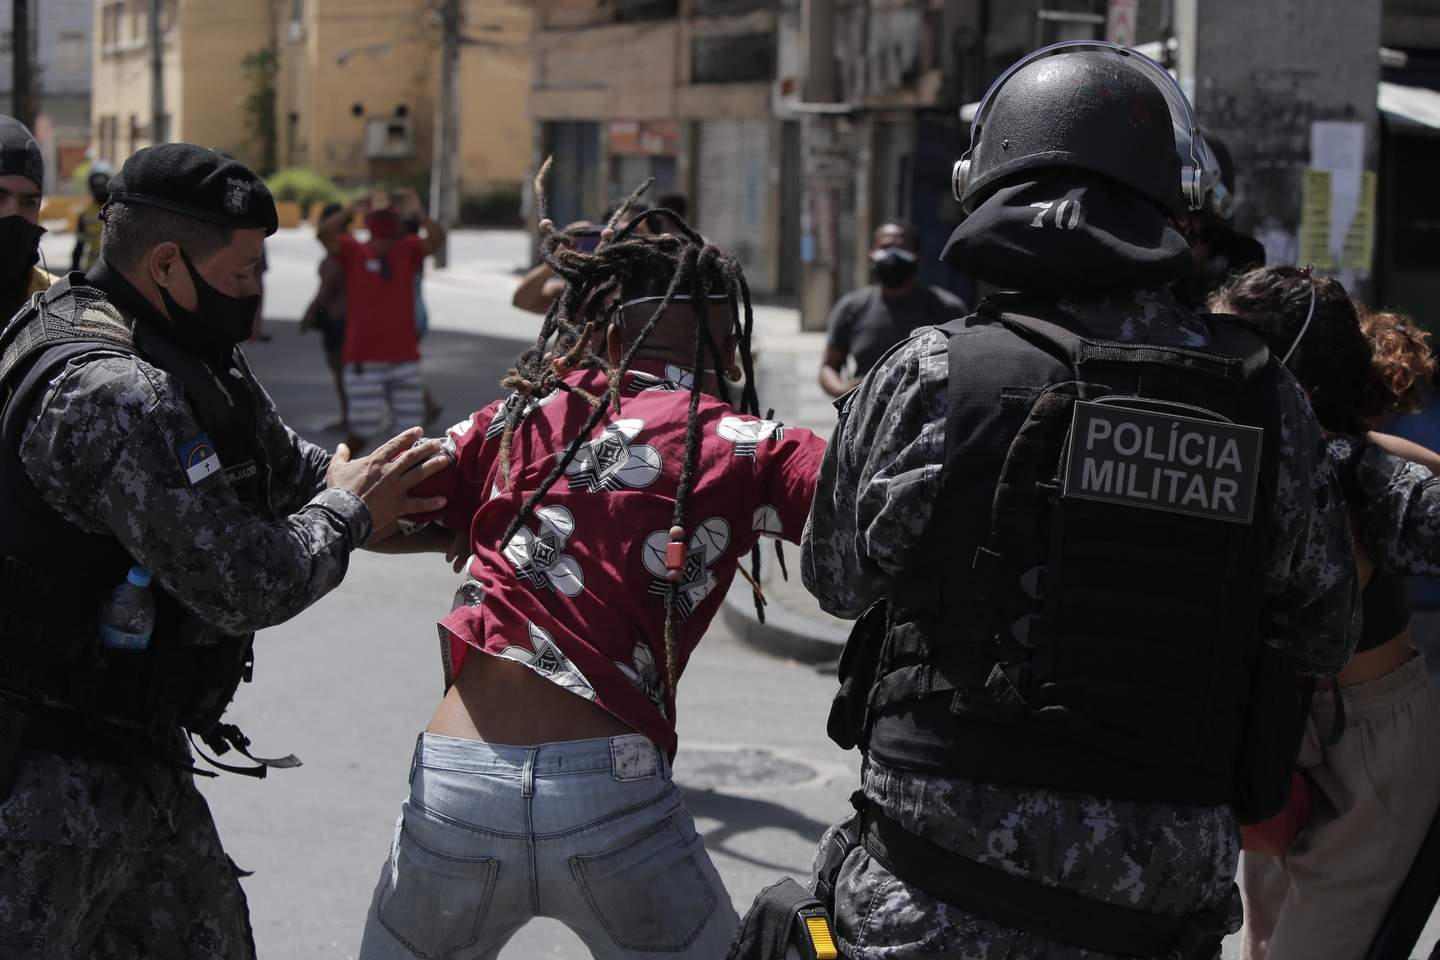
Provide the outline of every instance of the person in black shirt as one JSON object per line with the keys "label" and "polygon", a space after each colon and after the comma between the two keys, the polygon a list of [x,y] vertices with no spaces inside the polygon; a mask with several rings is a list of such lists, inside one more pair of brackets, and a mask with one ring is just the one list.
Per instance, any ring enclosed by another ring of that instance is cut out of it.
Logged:
{"label": "person in black shirt", "polygon": [[[869,259],[877,282],[846,294],[835,305],[827,321],[827,341],[819,373],[819,383],[829,395],[839,397],[855,386],[886,351],[919,328],[939,324],[966,315],[970,310],[961,299],[945,289],[919,283],[916,277],[921,258],[919,233],[912,225],[888,220],[875,231]],[[851,356],[856,362],[848,377],[844,366]]]}

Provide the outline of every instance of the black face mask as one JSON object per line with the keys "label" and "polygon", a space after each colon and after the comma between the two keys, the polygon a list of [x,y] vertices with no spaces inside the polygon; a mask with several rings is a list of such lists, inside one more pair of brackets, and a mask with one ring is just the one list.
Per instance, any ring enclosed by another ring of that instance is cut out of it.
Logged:
{"label": "black face mask", "polygon": [[159,287],[160,295],[175,328],[202,348],[224,354],[237,344],[249,337],[262,298],[260,294],[240,297],[231,297],[220,292],[202,278],[187,255],[181,250],[180,255],[191,277],[196,293],[196,307],[192,312],[179,306],[164,286]]}
{"label": "black face mask", "polygon": [[38,242],[46,229],[31,223],[19,214],[0,218],[0,288],[9,288],[20,282],[39,260]]}
{"label": "black face mask", "polygon": [[882,286],[889,288],[898,288],[903,286],[915,277],[918,267],[918,260],[914,254],[907,250],[892,247],[871,254],[873,272]]}

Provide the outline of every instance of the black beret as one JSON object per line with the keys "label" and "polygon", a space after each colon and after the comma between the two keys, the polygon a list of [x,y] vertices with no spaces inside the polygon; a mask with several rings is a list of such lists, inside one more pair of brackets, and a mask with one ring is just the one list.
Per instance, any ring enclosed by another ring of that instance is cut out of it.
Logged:
{"label": "black beret", "polygon": [[109,183],[109,203],[127,203],[153,206],[186,216],[230,227],[263,229],[268,237],[278,229],[278,219],[273,197],[262,179],[243,164],[205,147],[181,143],[167,143],[141,149],[130,156]]}
{"label": "black beret", "polygon": [[19,175],[31,179],[39,189],[43,187],[44,177],[43,157],[31,131],[19,121],[9,116],[0,115],[0,175]]}

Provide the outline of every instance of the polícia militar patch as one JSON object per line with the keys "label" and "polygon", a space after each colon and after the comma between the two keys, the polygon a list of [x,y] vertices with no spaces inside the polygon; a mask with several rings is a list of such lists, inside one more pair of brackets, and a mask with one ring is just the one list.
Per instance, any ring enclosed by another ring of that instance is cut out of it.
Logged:
{"label": "pol\u00edcia militar patch", "polygon": [[1243,523],[1252,521],[1264,431],[1260,428],[1220,421],[1164,414],[1104,403],[1077,401],[1074,406],[1063,495]]}
{"label": "pol\u00edcia militar patch", "polygon": [[178,446],[175,451],[187,478],[187,484],[192,487],[208,477],[221,472],[221,466],[217,451],[207,434],[201,434],[195,438]]}

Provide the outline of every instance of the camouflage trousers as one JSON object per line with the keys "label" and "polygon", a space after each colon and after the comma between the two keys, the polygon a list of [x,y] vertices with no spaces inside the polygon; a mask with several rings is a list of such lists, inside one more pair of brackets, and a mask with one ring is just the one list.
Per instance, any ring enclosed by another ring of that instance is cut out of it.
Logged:
{"label": "camouflage trousers", "polygon": [[[1003,787],[895,769],[867,757],[862,774],[863,793],[892,819],[925,839],[995,869],[1107,903],[1166,916],[1184,916],[1217,904],[1231,895],[1239,850],[1239,827],[1228,807],[1200,807],[1131,803],[1081,795]],[[924,957],[964,958],[968,960],[1117,960],[1105,954],[1052,941],[981,919],[903,882],[858,846],[845,859],[837,879],[833,916],[835,936],[843,955],[851,960],[907,960]],[[1237,900],[1229,930],[1239,930],[1241,916]],[[831,840],[828,831],[818,850],[822,855]]]}
{"label": "camouflage trousers", "polygon": [[51,958],[236,958],[250,960],[256,956],[246,901],[234,867],[221,846],[208,806],[186,769],[167,762],[116,764],[33,751],[27,753],[12,795],[0,805],[0,960]]}

